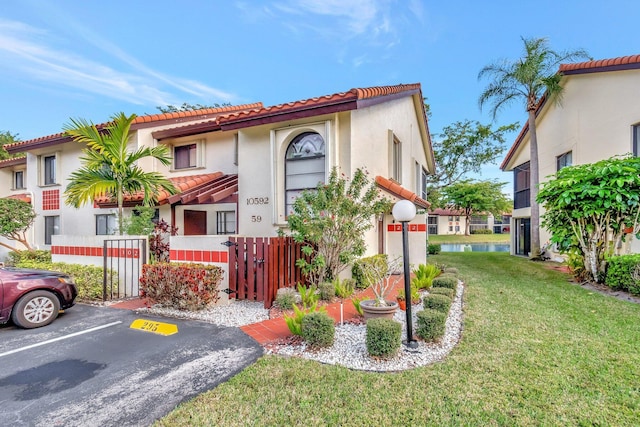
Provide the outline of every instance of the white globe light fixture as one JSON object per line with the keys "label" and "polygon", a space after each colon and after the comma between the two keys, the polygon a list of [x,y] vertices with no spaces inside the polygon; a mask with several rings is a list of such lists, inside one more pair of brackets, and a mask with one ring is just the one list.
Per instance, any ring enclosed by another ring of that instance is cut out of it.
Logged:
{"label": "white globe light fixture", "polygon": [[406,325],[407,337],[404,345],[410,348],[416,348],[419,344],[413,339],[412,324],[411,301],[410,276],[409,261],[408,238],[408,222],[414,219],[416,215],[416,208],[414,204],[407,200],[402,200],[395,203],[392,209],[392,213],[394,220],[401,222],[402,226],[403,252],[404,284],[406,302]]}

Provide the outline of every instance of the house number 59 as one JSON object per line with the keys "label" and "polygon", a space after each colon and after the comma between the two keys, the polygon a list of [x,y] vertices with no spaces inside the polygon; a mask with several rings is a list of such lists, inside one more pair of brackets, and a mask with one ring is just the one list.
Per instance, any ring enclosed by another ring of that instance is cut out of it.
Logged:
{"label": "house number 59", "polygon": [[260,222],[262,221],[262,217],[258,215],[252,215],[251,218],[251,222]]}

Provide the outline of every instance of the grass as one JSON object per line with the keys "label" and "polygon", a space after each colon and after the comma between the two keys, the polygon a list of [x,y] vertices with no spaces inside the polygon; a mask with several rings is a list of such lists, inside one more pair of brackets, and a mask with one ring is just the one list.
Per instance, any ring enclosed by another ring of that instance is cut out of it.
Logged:
{"label": "grass", "polygon": [[595,293],[568,282],[565,274],[545,268],[543,264],[501,253],[481,253],[465,252],[431,256],[430,261],[457,267],[466,283],[464,328],[462,340],[442,363],[397,373],[384,374],[355,371],[298,358],[266,356],[224,384],[180,406],[156,425],[165,426],[208,425],[230,426],[329,425],[356,426],[425,425],[443,426],[476,425],[502,426],[579,425],[605,425],[628,426],[640,425],[640,306]]}
{"label": "grass", "polygon": [[447,243],[510,243],[510,234],[473,234],[469,236],[461,235],[429,235],[428,242],[438,244]]}

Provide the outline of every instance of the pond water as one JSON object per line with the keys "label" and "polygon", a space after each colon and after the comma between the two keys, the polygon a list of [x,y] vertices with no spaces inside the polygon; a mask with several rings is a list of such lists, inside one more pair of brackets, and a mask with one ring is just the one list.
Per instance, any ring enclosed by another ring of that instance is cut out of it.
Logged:
{"label": "pond water", "polygon": [[511,246],[507,243],[473,243],[469,244],[441,244],[441,248],[442,252],[463,252],[467,251],[478,252],[509,252]]}

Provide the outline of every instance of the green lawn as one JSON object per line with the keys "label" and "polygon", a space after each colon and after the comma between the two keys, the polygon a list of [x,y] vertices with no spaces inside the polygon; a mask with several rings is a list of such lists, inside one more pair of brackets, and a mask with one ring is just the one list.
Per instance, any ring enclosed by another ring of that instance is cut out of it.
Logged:
{"label": "green lawn", "polygon": [[461,235],[429,235],[428,242],[439,244],[446,243],[510,243],[510,234],[473,234],[469,236]]}
{"label": "green lawn", "polygon": [[466,283],[463,338],[444,362],[403,372],[382,374],[356,371],[297,358],[266,356],[224,384],[184,404],[157,424],[165,426],[201,425],[232,426],[354,426],[431,425],[438,426],[481,425],[554,426],[559,425],[640,426],[640,305],[624,302],[589,291],[569,282],[564,274],[545,268],[543,264],[501,253],[481,253],[465,252],[429,256],[430,261],[458,267]]}

